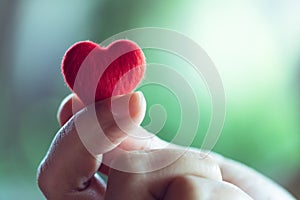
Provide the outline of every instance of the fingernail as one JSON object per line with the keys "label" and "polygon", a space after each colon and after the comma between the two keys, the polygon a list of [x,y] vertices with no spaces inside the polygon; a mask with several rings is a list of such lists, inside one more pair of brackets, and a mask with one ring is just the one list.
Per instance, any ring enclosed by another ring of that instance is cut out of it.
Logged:
{"label": "fingernail", "polygon": [[138,92],[133,93],[130,98],[129,103],[129,110],[130,116],[135,123],[139,124],[142,122],[145,115],[146,107],[146,101],[142,92],[138,91]]}
{"label": "fingernail", "polygon": [[146,109],[146,102],[144,96],[141,92],[134,92],[134,93],[126,95],[123,96],[116,99],[112,100],[111,105],[112,112],[115,120],[124,120],[129,119],[127,120],[131,121],[136,124],[140,124],[142,121],[144,117]]}

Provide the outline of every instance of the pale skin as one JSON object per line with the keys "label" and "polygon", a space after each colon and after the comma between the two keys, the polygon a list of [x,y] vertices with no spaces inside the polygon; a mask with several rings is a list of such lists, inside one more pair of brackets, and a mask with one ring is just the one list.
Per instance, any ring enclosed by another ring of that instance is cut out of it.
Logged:
{"label": "pale skin", "polygon": [[[98,145],[109,149],[108,153],[92,155],[83,144],[73,123],[77,120],[87,122],[89,109],[85,109],[78,98],[72,94],[63,101],[58,112],[58,120],[62,127],[58,132],[51,145],[47,154],[41,163],[38,170],[38,185],[47,199],[64,200],[78,199],[91,200],[95,199],[114,200],[122,199],[145,200],[177,200],[181,199],[190,200],[246,199],[295,199],[284,189],[272,181],[247,166],[213,153],[204,158],[200,156],[200,151],[196,149],[190,149],[170,165],[160,169],[146,173],[130,173],[107,167],[103,164],[104,160],[114,160],[130,167],[138,171],[147,167],[148,162],[138,162],[142,159],[147,160],[147,155],[151,152],[159,150],[159,156],[163,159],[185,150],[181,147],[173,145],[171,149],[164,149],[167,143],[156,137],[152,139],[153,145],[149,148],[145,140],[134,139],[123,133],[115,123],[108,105],[109,99],[96,103],[96,110],[99,122],[104,128],[105,137],[109,139],[112,143],[104,143],[100,140]],[[129,108],[130,116],[136,124],[140,124],[145,114],[145,99],[141,93],[134,93],[122,96],[114,97],[112,101],[121,102],[125,98],[130,98]],[[107,186],[97,173],[99,167],[101,172],[108,176]],[[124,154],[118,155],[113,152],[117,146],[128,151]],[[85,134],[92,134],[93,126]],[[127,129],[135,129],[135,125]],[[72,102],[76,110],[72,109]]]}

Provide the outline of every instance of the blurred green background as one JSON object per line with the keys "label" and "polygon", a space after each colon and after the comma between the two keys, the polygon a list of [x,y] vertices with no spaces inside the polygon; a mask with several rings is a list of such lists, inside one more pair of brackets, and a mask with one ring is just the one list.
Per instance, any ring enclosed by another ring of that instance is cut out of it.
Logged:
{"label": "blurred green background", "polygon": [[[59,128],[56,118],[56,112],[60,102],[69,92],[63,81],[60,71],[61,58],[68,47],[77,41],[89,39],[98,43],[117,33],[133,28],[151,26],[169,28],[180,32],[191,38],[204,48],[216,65],[223,80],[227,101],[227,114],[223,132],[214,150],[226,156],[241,161],[265,174],[299,195],[300,181],[300,114],[299,76],[300,68],[300,3],[296,0],[279,1],[263,0],[195,1],[123,0],[110,1],[106,0],[93,1],[73,0],[62,1],[14,0],[0,0],[0,91],[0,199],[44,199],[36,184],[36,168],[49,147],[52,139]],[[164,88],[153,86],[140,88],[145,94],[149,107],[158,102],[165,107],[169,117],[159,135],[170,140],[180,121],[178,103],[174,95]],[[200,102],[201,121],[198,134],[193,143],[196,148],[200,146],[211,116],[209,96],[201,80],[192,82]],[[188,76],[185,69],[185,63],[169,55],[155,51],[144,50],[148,62],[166,63],[179,69]],[[148,113],[143,124],[148,124],[150,119]]]}

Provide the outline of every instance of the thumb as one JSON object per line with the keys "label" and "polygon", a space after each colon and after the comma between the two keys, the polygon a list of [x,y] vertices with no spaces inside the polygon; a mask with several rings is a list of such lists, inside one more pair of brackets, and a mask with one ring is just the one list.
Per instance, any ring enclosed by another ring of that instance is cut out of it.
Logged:
{"label": "thumb", "polygon": [[[72,116],[85,107],[85,106],[76,94],[72,93],[71,93],[63,99],[58,109],[57,116],[58,121],[61,127],[62,126],[72,117]],[[134,92],[132,96],[129,101],[129,113],[131,117],[137,124],[141,123],[144,117],[146,108],[146,103],[143,94],[140,92]],[[119,109],[120,109],[124,110],[125,108],[120,107],[120,104],[119,106],[115,106]],[[119,96],[115,97],[112,97],[112,100],[121,97]],[[107,98],[105,101],[109,102]],[[123,103],[126,104],[126,101],[125,103],[123,99]]]}

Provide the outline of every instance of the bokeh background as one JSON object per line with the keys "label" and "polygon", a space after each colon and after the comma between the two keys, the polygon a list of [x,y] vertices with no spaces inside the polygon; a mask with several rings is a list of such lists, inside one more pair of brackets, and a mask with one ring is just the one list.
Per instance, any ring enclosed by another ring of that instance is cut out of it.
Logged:
{"label": "bokeh background", "polygon": [[[134,28],[152,26],[173,29],[186,35],[198,43],[208,54],[216,65],[223,80],[227,101],[227,116],[222,134],[214,150],[226,156],[241,161],[267,175],[297,195],[300,193],[300,103],[299,87],[300,83],[300,2],[296,0],[264,0],[194,1],[124,0],[111,1],[107,0],[92,1],[74,0],[59,1],[19,0],[0,0],[0,7],[0,179],[0,199],[44,199],[36,184],[36,168],[49,147],[52,139],[59,128],[56,118],[56,112],[61,100],[70,92],[64,83],[60,70],[61,58],[68,47],[77,41],[89,39],[98,43],[119,32]],[[145,94],[149,107],[156,103],[164,104],[169,117],[159,135],[169,141],[180,120],[180,111],[176,97],[165,88],[150,86],[140,88]],[[200,146],[211,117],[209,95],[202,91],[203,82],[199,81],[199,86],[195,80],[192,84],[199,92],[197,96],[200,102],[201,122],[197,136],[192,145],[196,147]],[[163,52],[145,50],[147,61],[164,63],[176,67],[186,74],[185,63]],[[148,113],[143,124],[148,124],[150,119]]]}

